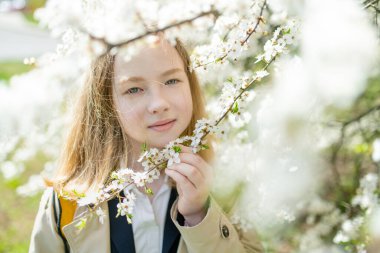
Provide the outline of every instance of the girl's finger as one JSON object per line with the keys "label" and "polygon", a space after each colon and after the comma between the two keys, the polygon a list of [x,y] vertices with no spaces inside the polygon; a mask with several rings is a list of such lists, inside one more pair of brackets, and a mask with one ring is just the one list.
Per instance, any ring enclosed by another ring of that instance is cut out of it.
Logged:
{"label": "girl's finger", "polygon": [[185,163],[190,165],[196,168],[201,172],[203,176],[206,176],[208,172],[206,171],[209,170],[209,165],[204,161],[202,157],[196,154],[188,153],[180,153],[179,156],[181,163]]}
{"label": "girl's finger", "polygon": [[203,174],[201,173],[199,169],[195,168],[195,167],[185,163],[180,163],[178,164],[174,164],[166,169],[178,171],[179,172],[186,177],[187,177],[187,179],[191,181],[195,187],[195,188],[199,188],[203,183],[205,179],[204,178]]}
{"label": "girl's finger", "polygon": [[181,189],[183,193],[187,193],[190,194],[195,191],[196,191],[196,189],[192,182],[190,181],[183,175],[177,171],[175,170],[165,169],[165,173],[174,180]]}

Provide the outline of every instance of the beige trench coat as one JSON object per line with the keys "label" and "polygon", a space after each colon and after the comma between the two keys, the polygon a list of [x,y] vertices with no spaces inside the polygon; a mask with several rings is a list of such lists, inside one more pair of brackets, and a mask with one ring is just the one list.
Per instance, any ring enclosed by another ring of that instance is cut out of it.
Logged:
{"label": "beige trench coat", "polygon": [[[209,209],[206,216],[202,222],[193,227],[185,227],[178,224],[177,219],[177,199],[173,204],[170,212],[171,218],[178,229],[181,235],[178,247],[177,253],[244,253],[248,252],[251,253],[263,252],[261,245],[255,232],[251,231],[243,233],[235,228],[231,223],[228,217],[211,197]],[[110,253],[110,227],[107,219],[102,225],[98,218],[94,217],[87,219],[86,227],[79,232],[75,226],[85,213],[85,207],[78,207],[75,213],[73,221],[62,228],[64,234],[67,239],[72,253],[91,253],[96,252],[103,253]],[[57,232],[52,199],[52,188],[48,188],[44,193],[42,197],[32,233],[29,253],[64,253],[64,244]],[[106,217],[108,217],[108,210],[107,201],[100,206],[106,213]]]}

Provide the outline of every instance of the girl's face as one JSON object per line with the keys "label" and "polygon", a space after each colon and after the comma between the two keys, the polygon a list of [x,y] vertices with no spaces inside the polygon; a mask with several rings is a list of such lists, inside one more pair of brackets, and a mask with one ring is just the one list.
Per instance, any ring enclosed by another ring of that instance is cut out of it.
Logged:
{"label": "girl's face", "polygon": [[115,105],[122,122],[122,127],[128,136],[133,149],[140,150],[141,144],[145,142],[151,147],[155,147],[159,148],[163,147],[169,142],[177,138],[186,129],[190,122],[192,115],[192,110],[193,106],[189,82],[184,68],[184,64],[177,51],[167,42],[162,40],[153,47],[148,47],[144,49],[127,62],[124,60],[122,55],[117,55],[115,61],[113,87],[113,96]]}

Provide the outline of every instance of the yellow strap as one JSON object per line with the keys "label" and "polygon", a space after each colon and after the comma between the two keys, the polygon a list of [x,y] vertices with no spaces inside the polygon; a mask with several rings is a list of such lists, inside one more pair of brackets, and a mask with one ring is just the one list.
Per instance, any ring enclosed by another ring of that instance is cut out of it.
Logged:
{"label": "yellow strap", "polygon": [[62,229],[64,226],[72,222],[73,220],[77,205],[75,201],[71,201],[63,198],[59,198],[60,203],[61,207],[61,216],[60,229],[63,235],[64,235]]}

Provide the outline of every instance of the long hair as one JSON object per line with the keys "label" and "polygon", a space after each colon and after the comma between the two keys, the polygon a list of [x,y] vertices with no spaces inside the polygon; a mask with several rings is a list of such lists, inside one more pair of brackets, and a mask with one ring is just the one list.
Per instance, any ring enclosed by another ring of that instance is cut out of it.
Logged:
{"label": "long hair", "polygon": [[[84,192],[95,189],[100,185],[105,183],[111,172],[119,168],[122,161],[127,165],[128,143],[127,136],[123,130],[113,99],[112,91],[115,56],[106,54],[94,60],[91,66],[90,71],[80,93],[74,109],[74,116],[69,129],[60,158],[57,172],[53,180],[53,186],[57,192],[76,190],[80,192]],[[198,119],[206,117],[204,98],[195,71],[190,70],[190,59],[188,54],[182,43],[178,39],[175,48],[183,62],[185,71],[189,81],[193,105],[193,114],[190,123],[180,136],[191,135],[194,129],[195,124]],[[211,144],[209,149],[201,151],[200,154],[208,163],[212,161],[214,153]]]}

